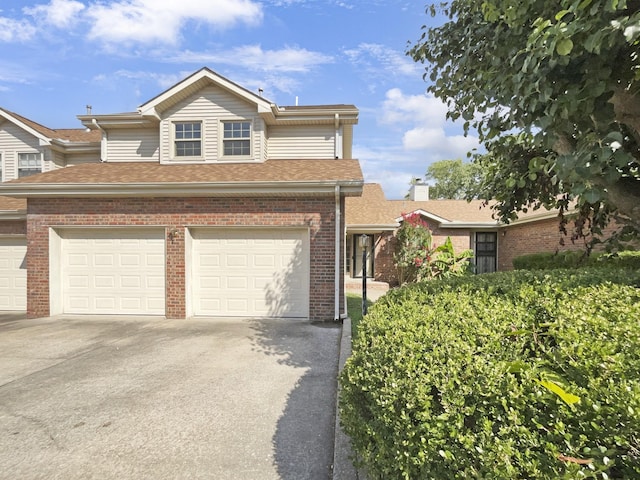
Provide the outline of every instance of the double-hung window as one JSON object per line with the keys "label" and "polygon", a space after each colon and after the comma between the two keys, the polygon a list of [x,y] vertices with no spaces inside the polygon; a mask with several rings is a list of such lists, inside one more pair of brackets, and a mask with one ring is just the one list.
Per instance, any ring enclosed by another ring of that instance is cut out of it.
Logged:
{"label": "double-hung window", "polygon": [[223,157],[237,157],[241,156],[246,157],[251,155],[251,121],[225,121],[223,124]]}
{"label": "double-hung window", "polygon": [[202,157],[202,122],[180,122],[174,124],[175,157]]}
{"label": "double-hung window", "polygon": [[40,153],[18,153],[18,178],[26,177],[32,175],[37,174],[42,172],[42,161]]}

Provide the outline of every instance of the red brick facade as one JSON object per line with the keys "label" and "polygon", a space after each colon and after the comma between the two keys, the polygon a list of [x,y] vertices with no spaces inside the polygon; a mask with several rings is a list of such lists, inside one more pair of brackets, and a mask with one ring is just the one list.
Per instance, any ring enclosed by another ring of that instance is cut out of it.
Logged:
{"label": "red brick facade", "polygon": [[[576,250],[586,250],[585,240],[577,240],[574,244],[568,236],[564,236],[559,230],[559,221],[556,217],[548,219],[513,225],[501,228],[498,235],[498,270],[513,270],[513,259],[519,256],[537,253]],[[619,226],[612,223],[603,232],[604,239],[612,235]],[[564,245],[560,244],[563,239]]]}
{"label": "red brick facade", "polygon": [[[171,318],[186,318],[185,255],[185,228],[200,226],[259,227],[304,227],[310,230],[310,321],[334,320],[335,307],[335,197],[325,197],[293,198],[131,198],[109,199],[82,198],[72,199],[29,199],[27,222],[28,253],[27,258],[27,312],[29,317],[41,317],[50,315],[49,280],[49,227],[84,226],[90,227],[113,226],[164,226],[166,238],[166,317]],[[341,218],[344,219],[344,198],[341,202]],[[344,309],[342,293],[340,294],[340,311]],[[344,288],[341,274],[340,293]]]}
{"label": "red brick facade", "polygon": [[4,221],[0,222],[0,235],[26,235],[26,222],[22,220],[11,220],[9,221]]}

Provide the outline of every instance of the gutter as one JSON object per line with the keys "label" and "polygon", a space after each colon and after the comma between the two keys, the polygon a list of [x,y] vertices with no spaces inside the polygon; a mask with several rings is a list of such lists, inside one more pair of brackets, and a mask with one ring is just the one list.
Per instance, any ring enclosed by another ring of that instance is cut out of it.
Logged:
{"label": "gutter", "polygon": [[27,182],[9,182],[0,185],[0,195],[23,198],[118,197],[195,197],[230,196],[297,195],[310,196],[315,195],[322,196],[331,195],[338,186],[343,195],[356,195],[362,192],[362,180],[355,180],[335,181],[308,182],[211,182],[191,183],[187,182],[147,183],[97,183],[65,184],[59,183],[51,184]]}

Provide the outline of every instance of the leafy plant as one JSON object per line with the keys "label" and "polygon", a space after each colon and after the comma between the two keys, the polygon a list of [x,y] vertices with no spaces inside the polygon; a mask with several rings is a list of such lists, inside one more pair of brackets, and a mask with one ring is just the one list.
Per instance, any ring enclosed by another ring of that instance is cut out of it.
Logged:
{"label": "leafy plant", "polygon": [[403,215],[403,223],[396,233],[396,250],[394,254],[395,263],[398,270],[399,284],[411,283],[427,279],[462,275],[468,272],[471,266],[469,259],[473,257],[473,253],[470,249],[456,254],[450,236],[445,240],[444,244],[437,246],[433,243],[432,235],[428,225],[419,214]]}
{"label": "leafy plant", "polygon": [[370,479],[470,478],[513,479],[626,479],[640,477],[640,270],[608,266],[568,270],[507,272],[418,283],[395,289],[377,302],[361,322],[353,353],[341,376],[340,418]]}

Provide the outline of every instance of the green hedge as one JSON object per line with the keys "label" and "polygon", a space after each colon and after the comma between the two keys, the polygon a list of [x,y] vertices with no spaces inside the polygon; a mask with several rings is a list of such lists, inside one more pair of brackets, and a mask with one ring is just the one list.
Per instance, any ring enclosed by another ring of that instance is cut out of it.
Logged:
{"label": "green hedge", "polygon": [[579,268],[587,266],[605,266],[631,268],[640,268],[640,251],[625,251],[613,254],[597,253],[587,256],[581,251],[563,251],[558,253],[547,252],[524,255],[514,258],[513,263],[513,267],[517,270],[523,269],[530,270],[538,269]]}
{"label": "green hedge", "polygon": [[367,470],[370,479],[509,479],[640,478],[640,271],[627,269],[589,269],[538,272],[512,272],[412,285],[392,291],[376,302],[361,324],[352,355],[341,376],[340,418],[357,454],[358,463]]}

